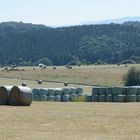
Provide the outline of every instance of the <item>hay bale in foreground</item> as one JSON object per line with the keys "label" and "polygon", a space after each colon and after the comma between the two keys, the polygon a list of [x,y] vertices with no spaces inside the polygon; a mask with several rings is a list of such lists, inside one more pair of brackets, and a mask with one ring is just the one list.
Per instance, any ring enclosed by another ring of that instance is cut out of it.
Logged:
{"label": "hay bale in foreground", "polygon": [[31,105],[32,101],[32,90],[30,88],[26,87],[18,86],[14,86],[11,90],[9,96],[9,104],[12,105],[17,106],[15,105],[23,106],[27,106]]}
{"label": "hay bale in foreground", "polygon": [[9,103],[9,95],[10,91],[12,88],[12,86],[1,86],[0,89],[0,105],[8,105]]}

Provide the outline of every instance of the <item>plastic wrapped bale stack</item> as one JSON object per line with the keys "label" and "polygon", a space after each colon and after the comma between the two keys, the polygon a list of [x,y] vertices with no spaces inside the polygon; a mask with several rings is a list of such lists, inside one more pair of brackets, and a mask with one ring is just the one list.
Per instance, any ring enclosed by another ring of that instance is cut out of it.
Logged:
{"label": "plastic wrapped bale stack", "polygon": [[113,97],[113,101],[116,102],[125,102],[126,98],[125,92],[125,88],[123,87],[113,87],[112,89]]}
{"label": "plastic wrapped bale stack", "polygon": [[40,95],[39,95],[40,93],[40,89],[37,88],[32,90],[33,96],[33,100],[38,101],[40,101]]}
{"label": "plastic wrapped bale stack", "polygon": [[101,87],[93,87],[92,90],[92,102],[98,102],[99,92],[99,88]]}
{"label": "plastic wrapped bale stack", "polygon": [[14,86],[11,90],[9,96],[9,104],[15,106],[19,105],[20,106],[27,106],[31,105],[32,101],[32,90],[30,88],[26,87],[18,86]]}
{"label": "plastic wrapped bale stack", "polygon": [[9,103],[9,95],[10,91],[12,88],[12,86],[1,86],[0,89],[0,105],[8,105]]}
{"label": "plastic wrapped bale stack", "polygon": [[70,97],[70,101],[72,101],[72,102],[76,100],[77,96],[77,94],[71,94]]}
{"label": "plastic wrapped bale stack", "polygon": [[42,88],[41,90],[40,88],[39,97],[40,95],[40,100],[43,101],[47,101],[48,97],[47,98],[48,93],[48,89],[46,88]]}
{"label": "plastic wrapped bale stack", "polygon": [[138,86],[137,89],[137,102],[140,102],[140,86]]}
{"label": "plastic wrapped bale stack", "polygon": [[112,87],[108,87],[106,90],[106,102],[113,102],[112,89]]}
{"label": "plastic wrapped bale stack", "polygon": [[92,95],[87,95],[89,94],[85,95],[86,97],[86,102],[92,102]]}
{"label": "plastic wrapped bale stack", "polygon": [[127,87],[127,91],[126,102],[136,102],[137,100],[137,88],[135,87]]}
{"label": "plastic wrapped bale stack", "polygon": [[61,102],[61,98],[62,92],[63,92],[61,88],[56,88],[55,91],[55,101],[57,102]]}
{"label": "plastic wrapped bale stack", "polygon": [[83,93],[83,88],[82,87],[78,87],[77,90],[77,94],[82,95]]}
{"label": "plastic wrapped bale stack", "polygon": [[62,102],[69,102],[70,100],[70,94],[72,94],[76,93],[76,90],[74,88],[68,89],[70,88],[63,88],[62,98]]}
{"label": "plastic wrapped bale stack", "polygon": [[77,94],[77,88],[73,87],[71,87],[70,90],[70,94]]}
{"label": "plastic wrapped bale stack", "polygon": [[55,101],[55,89],[51,88],[49,88],[48,91],[48,95],[47,100],[50,101]]}
{"label": "plastic wrapped bale stack", "polygon": [[99,94],[98,101],[101,102],[106,102],[106,87],[100,87],[99,90]]}

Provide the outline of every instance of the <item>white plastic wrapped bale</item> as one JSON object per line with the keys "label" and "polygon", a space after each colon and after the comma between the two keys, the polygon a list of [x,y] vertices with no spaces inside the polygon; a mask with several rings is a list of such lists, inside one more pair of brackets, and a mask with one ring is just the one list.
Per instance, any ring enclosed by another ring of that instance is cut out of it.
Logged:
{"label": "white plastic wrapped bale", "polygon": [[114,102],[125,102],[126,98],[126,95],[114,95]]}
{"label": "white plastic wrapped bale", "polygon": [[83,92],[83,88],[82,87],[78,87],[77,90],[77,94],[82,94]]}
{"label": "white plastic wrapped bale", "polygon": [[39,95],[40,89],[36,88],[32,90],[33,96],[33,100],[37,100],[38,102],[39,98],[38,99]]}
{"label": "white plastic wrapped bale", "polygon": [[55,93],[55,89],[53,88],[49,88],[48,91],[48,96],[53,95],[54,97]]}
{"label": "white plastic wrapped bale", "polygon": [[62,97],[62,102],[69,102],[70,100],[70,95],[68,94],[63,94]]}
{"label": "white plastic wrapped bale", "polygon": [[106,100],[106,96],[104,95],[99,95],[98,97],[98,101],[101,102],[105,102]]}
{"label": "white plastic wrapped bale", "polygon": [[92,95],[99,95],[99,88],[101,87],[93,87],[92,90]]}
{"label": "white plastic wrapped bale", "polygon": [[106,97],[106,102],[113,102],[113,98],[112,94],[107,94]]}
{"label": "white plastic wrapped bale", "polygon": [[56,88],[55,91],[55,95],[62,95],[63,90],[61,89],[63,88]]}
{"label": "white plastic wrapped bale", "polygon": [[66,94],[70,94],[70,88],[63,88],[62,90],[62,94],[65,95]]}
{"label": "white plastic wrapped bale", "polygon": [[12,88],[12,86],[1,86],[0,89],[0,105],[8,105],[9,103],[9,94]]}
{"label": "white plastic wrapped bale", "polygon": [[61,95],[55,95],[55,101],[57,102],[61,102]]}
{"label": "white plastic wrapped bale", "polygon": [[77,88],[73,87],[71,87],[70,90],[70,94],[77,94]]}

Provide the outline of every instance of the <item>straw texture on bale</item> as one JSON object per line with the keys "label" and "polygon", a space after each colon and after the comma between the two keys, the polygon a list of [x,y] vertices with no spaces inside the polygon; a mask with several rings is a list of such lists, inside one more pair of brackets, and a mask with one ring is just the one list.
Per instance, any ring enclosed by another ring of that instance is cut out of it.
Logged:
{"label": "straw texture on bale", "polygon": [[126,98],[126,102],[136,102],[137,100],[137,96],[135,95],[127,95]]}
{"label": "straw texture on bale", "polygon": [[98,101],[101,102],[105,102],[106,100],[106,96],[105,95],[102,95],[98,96]]}
{"label": "straw texture on bale", "polygon": [[125,100],[126,96],[124,95],[114,95],[113,100],[115,102],[125,102]]}
{"label": "straw texture on bale", "polygon": [[98,97],[100,96],[96,95],[93,95],[92,98],[92,102],[98,102]]}
{"label": "straw texture on bale", "polygon": [[109,95],[106,95],[106,102],[113,102],[113,97],[110,93]]}
{"label": "straw texture on bale", "polygon": [[92,95],[99,95],[99,87],[93,87],[92,90]]}
{"label": "straw texture on bale", "polygon": [[12,87],[13,86],[1,86],[0,89],[0,105],[8,105],[9,103],[9,94]]}
{"label": "straw texture on bale", "polygon": [[12,105],[14,105],[27,106],[31,105],[32,101],[32,90],[30,88],[26,87],[18,86],[14,86],[11,90],[9,96],[9,104]]}

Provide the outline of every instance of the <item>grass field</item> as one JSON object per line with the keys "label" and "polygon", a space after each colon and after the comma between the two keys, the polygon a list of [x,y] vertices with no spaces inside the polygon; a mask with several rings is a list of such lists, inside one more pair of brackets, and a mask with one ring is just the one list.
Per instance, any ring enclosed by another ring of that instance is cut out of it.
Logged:
{"label": "grass field", "polygon": [[139,140],[140,136],[140,109],[140,105],[136,103],[112,104],[108,104],[102,103],[98,104],[92,103],[47,103],[35,102],[29,107],[14,107],[4,106],[0,107],[0,136],[2,140],[79,140],[77,139],[84,140]]}
{"label": "grass field", "polygon": [[[140,136],[140,104],[138,103],[97,103],[66,103],[44,102],[33,102],[30,107],[22,107],[0,106],[0,139],[5,140],[79,140],[77,139],[84,140],[139,140]],[[132,66],[125,67],[124,65],[118,66],[114,65],[96,66],[87,66],[75,67],[74,66],[72,70],[68,70],[63,67],[58,67],[54,71],[51,66],[44,70],[37,68],[33,72],[33,67],[19,67],[19,71],[2,71],[4,70],[0,68],[0,85],[21,85],[22,82],[26,82],[28,86],[32,88],[57,87],[63,87],[63,83],[64,81],[75,83],[79,83],[93,85],[104,85],[108,86],[113,85],[123,85],[122,77]],[[84,85],[84,92],[91,94],[92,86]],[[54,81],[52,82],[44,82],[40,85],[36,84],[38,79],[41,79],[47,81]],[[76,87],[81,85],[71,84],[69,85]],[[132,65],[135,67],[140,68],[140,65]],[[20,71],[20,70],[24,69],[26,71]],[[55,83],[57,82],[62,82],[62,83]]]}

